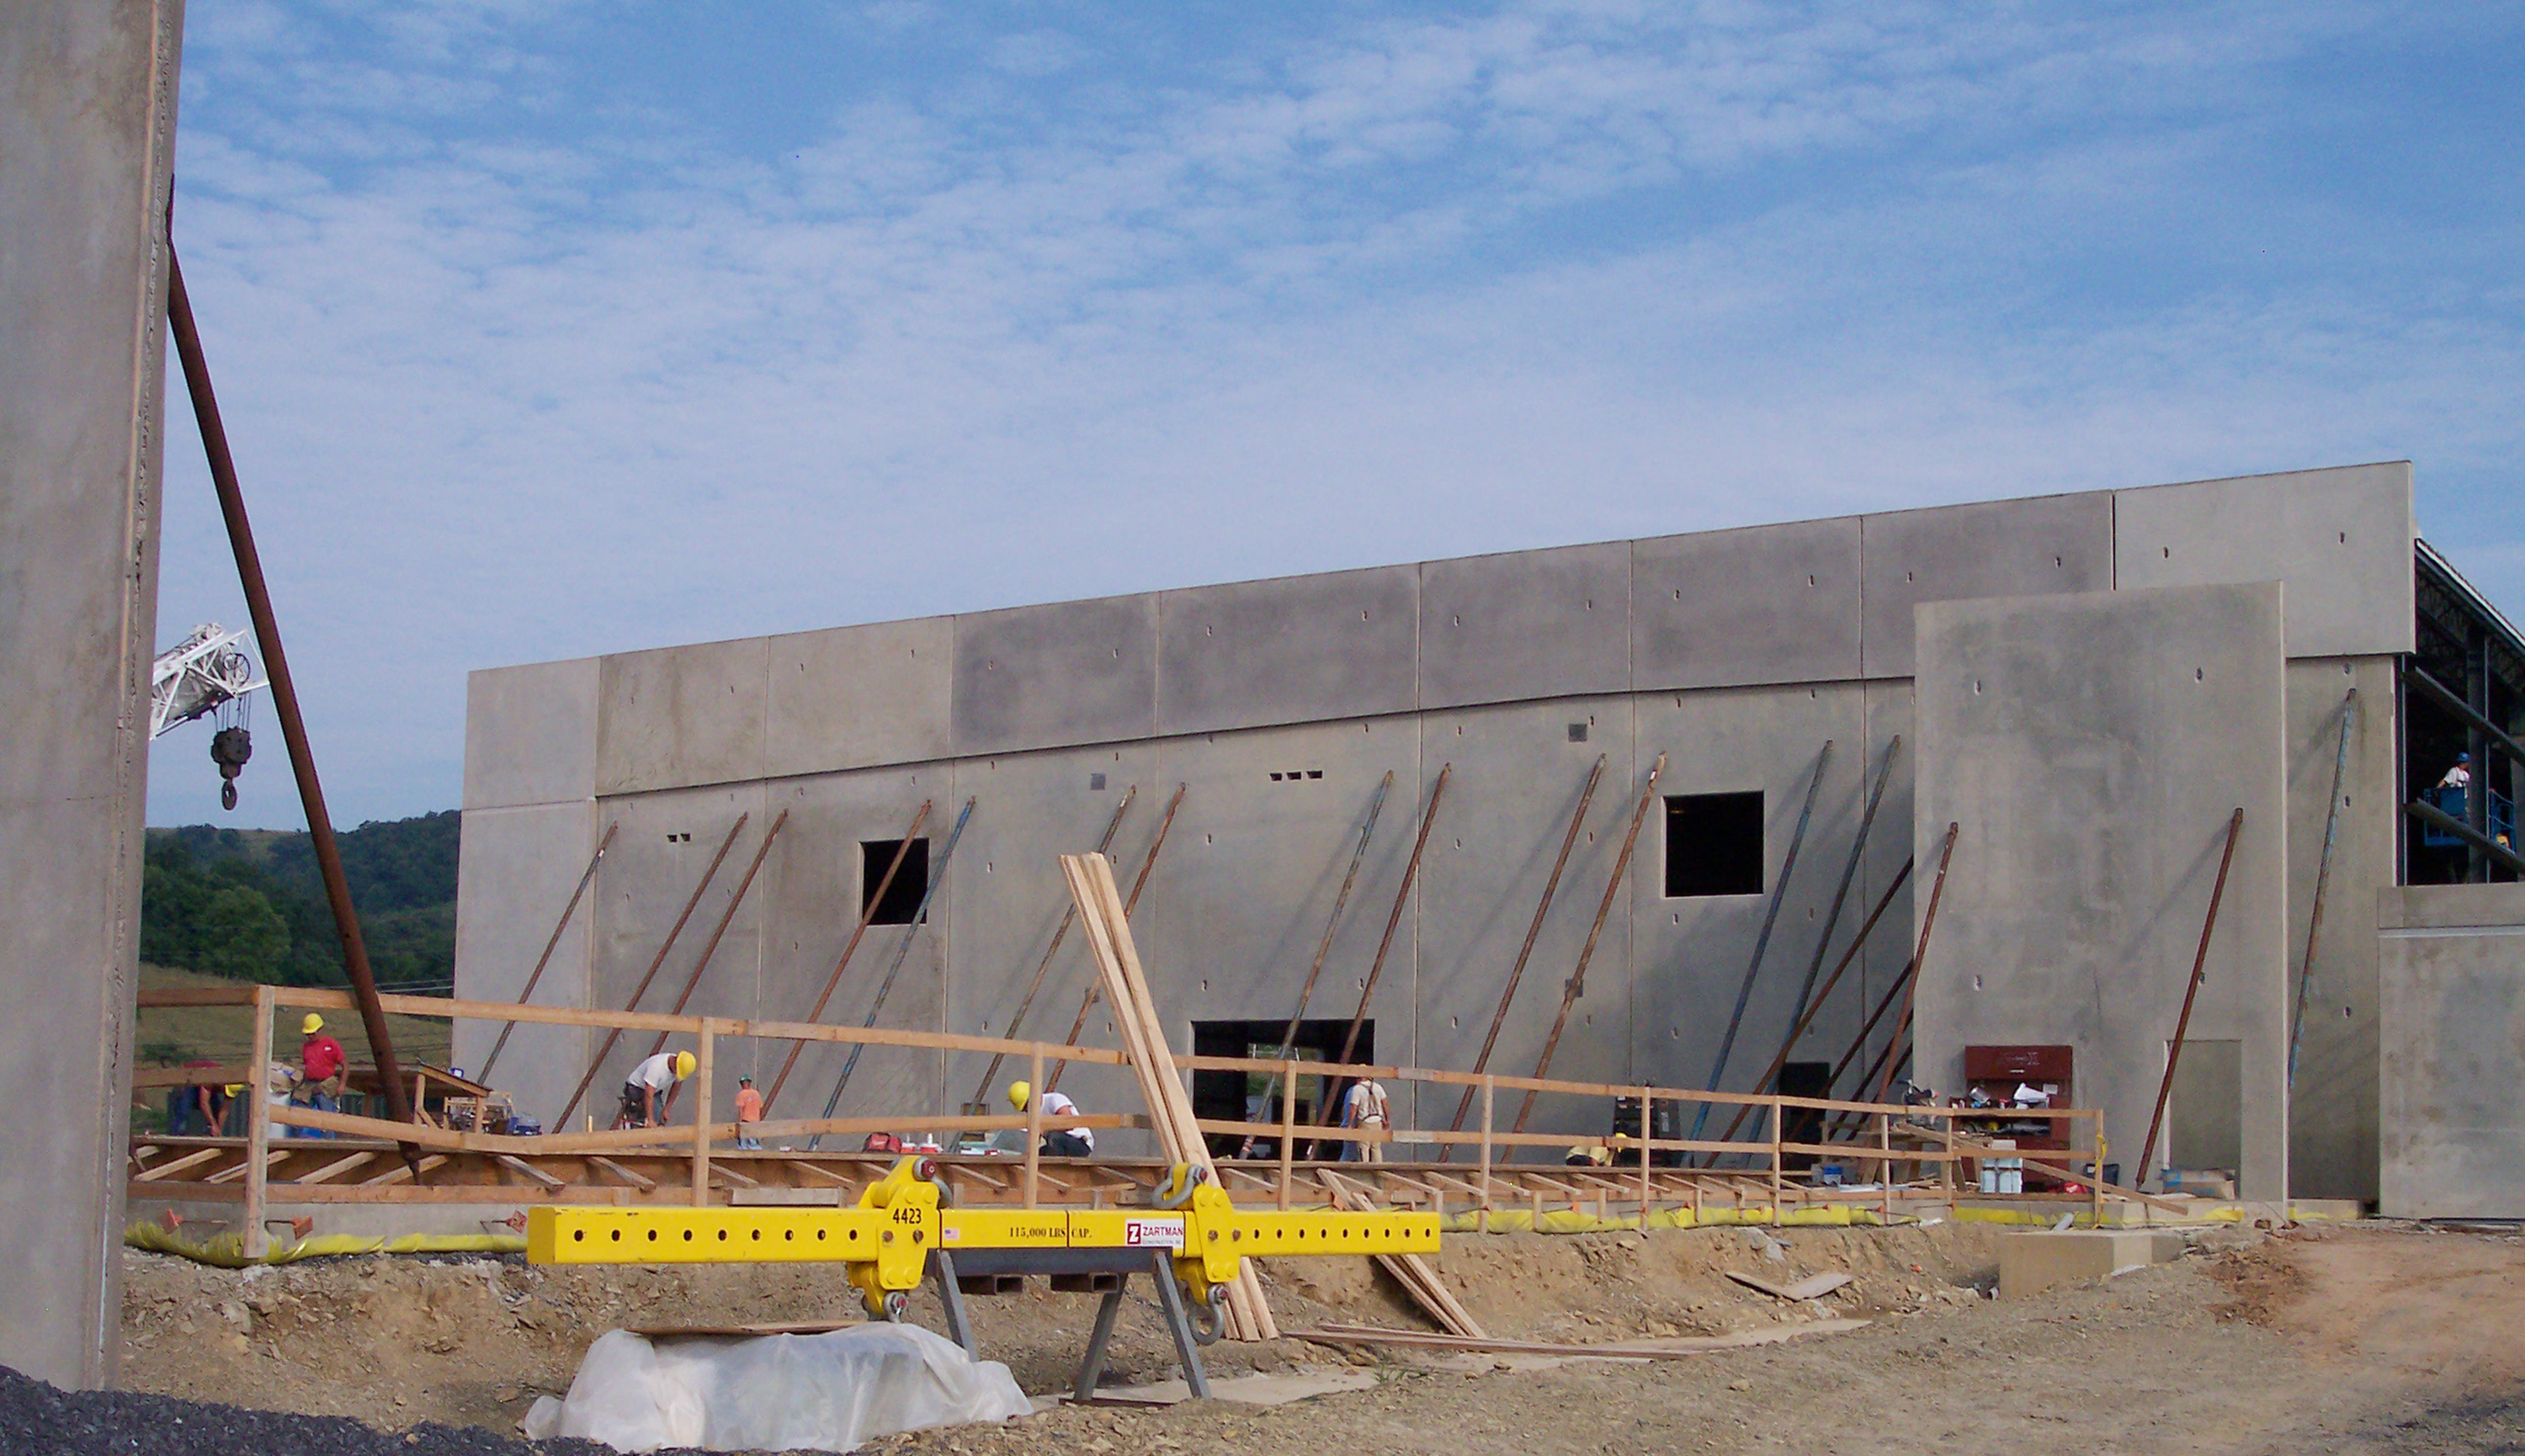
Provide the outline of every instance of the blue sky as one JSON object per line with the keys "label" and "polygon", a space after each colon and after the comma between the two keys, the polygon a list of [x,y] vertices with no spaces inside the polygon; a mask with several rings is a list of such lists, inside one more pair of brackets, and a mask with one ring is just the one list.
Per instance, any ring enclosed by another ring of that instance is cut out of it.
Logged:
{"label": "blue sky", "polygon": [[[465,673],[474,667],[1114,592],[1962,500],[2401,458],[2417,463],[2422,529],[2513,615],[2525,615],[2525,6],[1696,4],[530,4],[502,0],[193,0],[184,59],[175,228],[337,821],[399,817],[459,802]],[[172,390],[160,638],[243,616],[180,388]],[[296,826],[275,724],[264,708],[242,808],[222,816],[202,728],[173,733],[153,754],[150,822]]]}

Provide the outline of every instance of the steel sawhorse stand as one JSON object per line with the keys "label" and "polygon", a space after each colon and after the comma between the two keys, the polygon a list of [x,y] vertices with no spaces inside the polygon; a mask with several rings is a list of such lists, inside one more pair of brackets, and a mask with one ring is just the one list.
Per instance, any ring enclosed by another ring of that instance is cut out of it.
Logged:
{"label": "steel sawhorse stand", "polygon": [[928,1256],[927,1275],[937,1283],[950,1338],[971,1355],[980,1358],[964,1303],[964,1293],[992,1294],[1015,1292],[1026,1276],[1045,1276],[1059,1292],[1102,1292],[1102,1300],[1072,1393],[1073,1401],[1091,1401],[1131,1275],[1146,1274],[1157,1287],[1158,1302],[1173,1339],[1191,1398],[1210,1398],[1211,1391],[1198,1347],[1215,1338],[1216,1323],[1210,1324],[1208,1337],[1197,1334],[1173,1271],[1171,1251],[1165,1248],[972,1248],[958,1252],[937,1248]]}

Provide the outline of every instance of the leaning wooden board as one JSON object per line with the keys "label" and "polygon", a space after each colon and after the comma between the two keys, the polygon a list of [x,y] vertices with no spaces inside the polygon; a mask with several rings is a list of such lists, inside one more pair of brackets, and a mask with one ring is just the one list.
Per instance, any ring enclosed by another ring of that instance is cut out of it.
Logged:
{"label": "leaning wooden board", "polygon": [[[1101,854],[1061,856],[1060,862],[1126,1050],[1140,1080],[1162,1150],[1170,1161],[1190,1164],[1214,1180],[1216,1172],[1154,1007],[1109,860]],[[1278,1332],[1254,1269],[1248,1261],[1227,1288],[1226,1332],[1233,1339],[1250,1341],[1275,1339]]]}
{"label": "leaning wooden board", "polygon": [[[1477,1339],[1488,1338],[1485,1330],[1461,1305],[1426,1262],[1413,1254],[1375,1256],[1379,1264],[1398,1280],[1421,1307],[1456,1336]],[[1328,1169],[1318,1169],[1318,1180],[1345,1205],[1357,1211],[1371,1211],[1375,1206],[1370,1197]]]}

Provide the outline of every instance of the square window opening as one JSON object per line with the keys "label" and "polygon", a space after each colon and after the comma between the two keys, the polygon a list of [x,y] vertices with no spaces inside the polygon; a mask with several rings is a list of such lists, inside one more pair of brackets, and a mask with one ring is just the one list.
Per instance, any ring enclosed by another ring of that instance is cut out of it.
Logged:
{"label": "square window opening", "polygon": [[919,911],[929,886],[928,841],[925,837],[912,840],[900,868],[880,900],[875,891],[905,840],[893,839],[862,842],[862,913],[874,925],[911,925],[917,913],[925,924],[926,916]]}
{"label": "square window opening", "polygon": [[1761,894],[1764,889],[1763,832],[1764,794],[1753,792],[1667,796],[1666,800],[1664,896],[1674,898]]}

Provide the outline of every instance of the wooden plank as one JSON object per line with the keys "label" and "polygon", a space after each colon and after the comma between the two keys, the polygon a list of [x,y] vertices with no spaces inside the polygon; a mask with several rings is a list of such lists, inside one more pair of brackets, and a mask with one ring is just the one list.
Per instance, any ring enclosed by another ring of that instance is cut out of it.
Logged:
{"label": "wooden plank", "polygon": [[709,1170],[710,1177],[722,1180],[731,1186],[753,1188],[761,1185],[758,1180],[740,1173],[720,1163],[714,1163]]}
{"label": "wooden plank", "polygon": [[[1477,1339],[1487,1337],[1485,1332],[1435,1273],[1417,1254],[1376,1255],[1378,1262],[1411,1292],[1416,1302],[1453,1334]],[[1318,1169],[1318,1179],[1354,1211],[1367,1212],[1375,1209],[1372,1199],[1328,1169]]]}
{"label": "wooden plank", "polygon": [[1740,1284],[1779,1299],[1791,1302],[1802,1302],[1817,1298],[1852,1281],[1853,1277],[1845,1273],[1831,1272],[1815,1275],[1786,1285],[1776,1284],[1746,1273],[1730,1270],[1723,1272],[1726,1278]]}
{"label": "wooden plank", "polygon": [[250,1079],[252,1069],[243,1065],[220,1065],[200,1068],[173,1067],[155,1067],[136,1070],[132,1077],[131,1085],[135,1091],[186,1085],[199,1086],[205,1085],[218,1086],[240,1083]]}
{"label": "wooden plank", "polygon": [[588,1156],[585,1160],[588,1165],[645,1192],[656,1190],[656,1181],[613,1160],[597,1156]]}
{"label": "wooden plank", "polygon": [[[542,1025],[698,1033],[706,1021],[714,1025],[718,1035],[766,1039],[1029,1054],[1041,1047],[1049,1061],[1080,1061],[1118,1066],[1124,1062],[1122,1054],[1110,1049],[1017,1040],[962,1033],[831,1026],[803,1022],[696,1017],[645,1012],[627,1012],[389,994],[380,996],[380,1004],[389,1012],[444,1020],[515,1021]],[[276,1005],[282,1009],[354,1010],[347,993],[301,987],[273,987]]]}
{"label": "wooden plank", "polygon": [[1854,1276],[1838,1271],[1816,1274],[1788,1286],[1786,1293],[1791,1300],[1801,1301],[1816,1299],[1853,1281]]}
{"label": "wooden plank", "polygon": [[241,1251],[247,1260],[259,1262],[269,1253],[268,1235],[263,1226],[271,1138],[270,1066],[275,1005],[273,988],[260,983],[253,988],[253,1028],[250,1046],[255,1075],[239,1093],[250,1100],[247,1119],[248,1154],[241,1167],[247,1175]]}
{"label": "wooden plank", "polygon": [[[689,1126],[522,1137],[462,1131],[291,1106],[271,1108],[272,1121],[387,1142],[400,1140],[447,1151],[498,1154],[563,1156],[591,1153],[653,1150],[688,1155],[695,1130]],[[879,1117],[764,1122],[746,1125],[750,1134],[759,1137],[895,1131],[909,1120],[903,1116]],[[916,1119],[921,1127],[942,1130],[989,1130],[1023,1125],[1015,1117],[926,1117]],[[1080,1115],[1074,1123],[1098,1129],[1133,1127],[1133,1119],[1120,1115]],[[738,1135],[735,1123],[709,1124],[710,1136],[728,1138]]]}
{"label": "wooden plank", "polygon": [[559,1189],[568,1185],[565,1180],[555,1177],[515,1156],[503,1154],[495,1156],[494,1161],[499,1165],[533,1180],[550,1189]]}
{"label": "wooden plank", "polygon": [[707,1206],[709,1199],[713,1131],[709,1121],[713,1106],[713,1083],[715,1049],[715,1029],[707,1020],[699,1033],[694,1080],[696,1088],[695,1123],[691,1135],[690,1195],[693,1207]]}
{"label": "wooden plank", "polygon": [[448,1160],[444,1154],[427,1154],[413,1162],[399,1165],[373,1178],[365,1180],[358,1186],[368,1189],[383,1189],[408,1180],[417,1180],[417,1176],[445,1164]]}
{"label": "wooden plank", "polygon": [[215,1159],[228,1149],[222,1147],[210,1147],[196,1150],[160,1164],[134,1176],[131,1180],[135,1182],[147,1182],[163,1180]]}
{"label": "wooden plank", "polygon": [[379,1155],[373,1150],[356,1152],[290,1180],[293,1185],[308,1185],[322,1183],[339,1175],[370,1163]]}
{"label": "wooden plank", "polygon": [[[137,994],[137,1006],[141,1009],[224,1006],[249,1007],[254,1004],[254,991],[252,986],[182,986],[176,987],[143,988]],[[344,1009],[348,1008],[349,1000],[347,994],[343,996]]]}
{"label": "wooden plank", "polygon": [[1534,1354],[1577,1358],[1655,1359],[1684,1358],[1713,1351],[1775,1343],[1806,1335],[1845,1332],[1867,1327],[1870,1321],[1834,1318],[1725,1336],[1685,1336],[1653,1341],[1596,1345],[1578,1345],[1469,1337],[1358,1326],[1334,1325],[1288,1331],[1292,1336],[1328,1344],[1389,1344],[1474,1352]]}
{"label": "wooden plank", "polygon": [[[1095,856],[1062,856],[1061,865],[1088,937],[1105,988],[1168,1157],[1191,1166],[1214,1180],[1217,1175],[1159,1023],[1109,860]],[[1227,1333],[1242,1340],[1271,1339],[1277,1332],[1250,1261],[1227,1287]]]}

